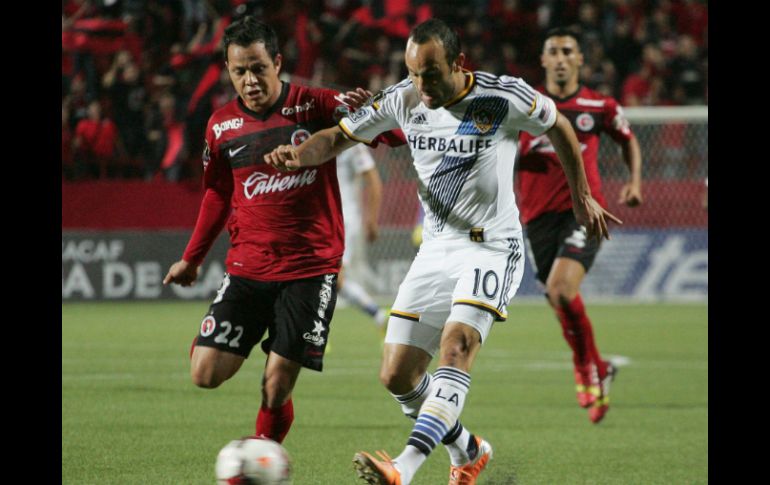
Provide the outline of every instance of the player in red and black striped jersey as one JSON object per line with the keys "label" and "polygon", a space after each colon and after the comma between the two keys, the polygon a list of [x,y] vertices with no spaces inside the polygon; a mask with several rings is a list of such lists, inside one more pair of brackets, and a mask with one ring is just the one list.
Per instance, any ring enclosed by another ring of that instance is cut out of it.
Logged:
{"label": "player in red and black striped jersey", "polygon": [[[282,442],[293,421],[292,391],[301,367],[321,371],[336,299],[336,280],[345,246],[341,204],[335,163],[284,173],[264,163],[263,155],[282,143],[298,145],[315,131],[335,125],[348,111],[347,100],[359,105],[371,94],[361,90],[344,95],[332,90],[293,85],[280,80],[281,61],[276,35],[272,28],[249,15],[227,27],[224,38],[226,66],[238,97],[213,113],[206,128],[203,160],[205,192],[195,229],[181,260],[173,264],[163,282],[188,286],[196,280],[201,262],[226,224],[232,247],[228,252],[224,280],[202,324],[191,353],[191,375],[196,386],[213,389],[234,375],[258,342],[268,355],[262,382],[262,403],[256,423],[256,435]],[[396,145],[404,143],[390,132],[382,139]]]}
{"label": "player in red and black striped jersey", "polygon": [[[562,326],[564,336],[573,351],[577,395],[580,406],[589,407],[589,416],[592,422],[599,422],[607,412],[609,404],[609,385],[616,371],[611,363],[602,359],[595,345],[591,323],[587,315],[579,292],[580,286],[598,251],[600,241],[587,238],[585,228],[576,222],[573,214],[569,187],[560,162],[553,147],[545,136],[532,136],[522,131],[517,176],[517,197],[537,278],[546,286],[546,295]],[[577,34],[567,29],[554,29],[547,33],[541,60],[546,72],[545,86],[537,88],[554,100],[559,111],[572,122],[580,144],[587,178],[592,195],[605,209],[607,205],[602,192],[597,158],[601,132],[606,133],[621,146],[624,161],[629,167],[630,178],[621,191],[618,202],[634,207],[642,203],[641,184],[641,154],[639,146],[617,101],[581,85],[579,81],[579,70],[583,63]]]}

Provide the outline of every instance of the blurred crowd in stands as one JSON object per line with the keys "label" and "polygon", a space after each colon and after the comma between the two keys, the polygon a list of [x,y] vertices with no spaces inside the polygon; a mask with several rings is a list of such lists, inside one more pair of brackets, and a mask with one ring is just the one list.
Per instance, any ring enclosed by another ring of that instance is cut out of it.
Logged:
{"label": "blurred crowd in stands", "polygon": [[625,106],[672,105],[700,105],[708,103],[708,8],[706,0],[142,0],[62,0],[62,174],[64,179],[131,178],[181,180],[200,176],[204,128],[211,113],[234,97],[220,45],[225,26],[245,14],[255,14],[275,27],[281,43],[284,76],[291,81],[313,83],[344,90],[362,85],[374,92],[406,77],[403,52],[411,26],[434,16],[444,19],[459,30],[469,69],[518,76],[535,86],[544,80],[539,59],[544,31],[555,26],[577,26],[581,30],[585,64],[580,75],[585,85],[617,98]]}

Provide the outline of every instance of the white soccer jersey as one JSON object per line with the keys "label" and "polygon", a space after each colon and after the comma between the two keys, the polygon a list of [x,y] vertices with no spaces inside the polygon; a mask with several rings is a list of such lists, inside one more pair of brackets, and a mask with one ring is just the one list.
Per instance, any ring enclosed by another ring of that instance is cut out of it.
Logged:
{"label": "white soccer jersey", "polygon": [[466,71],[467,87],[454,99],[439,109],[429,109],[421,101],[418,91],[408,78],[384,90],[374,97],[372,105],[358,110],[340,121],[340,126],[349,137],[357,141],[370,142],[380,133],[400,127],[406,136],[419,180],[418,194],[425,212],[424,239],[468,239],[472,228],[475,235],[483,228],[483,240],[497,240],[521,236],[522,231],[513,190],[513,174],[519,131],[524,130],[534,135],[540,135],[554,125],[557,112],[553,101],[533,89],[519,78]]}
{"label": "white soccer jersey", "polygon": [[341,196],[344,220],[347,232],[350,226],[361,226],[361,198],[362,184],[360,175],[375,167],[375,161],[370,151],[366,146],[359,144],[348,149],[336,156],[337,174]]}

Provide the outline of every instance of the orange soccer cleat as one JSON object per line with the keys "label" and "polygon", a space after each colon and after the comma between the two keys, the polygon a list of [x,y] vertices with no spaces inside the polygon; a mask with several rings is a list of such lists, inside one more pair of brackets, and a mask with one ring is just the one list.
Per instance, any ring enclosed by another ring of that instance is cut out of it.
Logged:
{"label": "orange soccer cleat", "polygon": [[399,471],[394,466],[391,459],[385,451],[378,451],[376,452],[382,460],[378,460],[366,452],[359,452],[354,455],[353,463],[359,477],[370,485],[402,485],[401,478]]}
{"label": "orange soccer cleat", "polygon": [[463,466],[450,466],[450,475],[448,485],[474,485],[478,476],[485,468],[487,464],[493,457],[493,450],[491,444],[479,437],[475,437],[478,448],[478,452],[475,458],[467,464]]}

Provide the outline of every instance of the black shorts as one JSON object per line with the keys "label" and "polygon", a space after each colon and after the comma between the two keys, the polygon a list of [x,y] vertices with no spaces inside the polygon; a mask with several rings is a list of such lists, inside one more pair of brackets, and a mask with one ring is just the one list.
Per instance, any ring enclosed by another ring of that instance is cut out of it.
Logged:
{"label": "black shorts", "polygon": [[582,264],[586,272],[589,272],[601,244],[595,239],[587,239],[585,228],[577,223],[573,211],[569,210],[564,212],[549,212],[541,215],[526,225],[526,237],[531,261],[535,269],[537,279],[545,285],[555,259],[561,257],[575,260]]}
{"label": "black shorts", "polygon": [[330,323],[336,303],[336,274],[329,274],[303,279],[280,282],[263,282],[226,274],[215,298],[202,322],[196,345],[205,346],[248,357],[253,347],[260,342],[263,351],[267,354],[271,351],[285,358],[297,362],[310,369],[321,371],[323,366],[323,357],[329,335]]}

